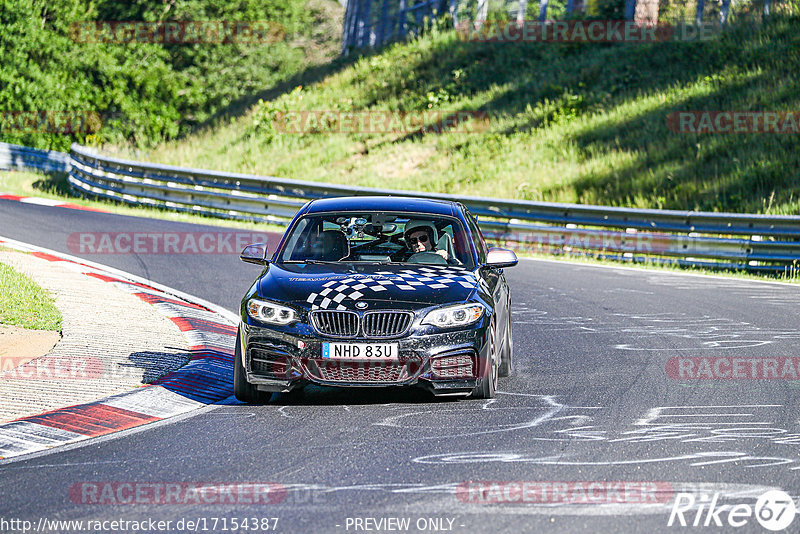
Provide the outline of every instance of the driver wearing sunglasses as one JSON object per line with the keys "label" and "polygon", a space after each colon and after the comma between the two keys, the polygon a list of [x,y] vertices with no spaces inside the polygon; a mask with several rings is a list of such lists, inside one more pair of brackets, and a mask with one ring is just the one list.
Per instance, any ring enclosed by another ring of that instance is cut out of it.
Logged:
{"label": "driver wearing sunglasses", "polygon": [[406,243],[412,253],[427,252],[433,252],[448,261],[448,253],[444,250],[436,250],[433,235],[432,229],[426,226],[417,226],[406,231],[405,236]]}

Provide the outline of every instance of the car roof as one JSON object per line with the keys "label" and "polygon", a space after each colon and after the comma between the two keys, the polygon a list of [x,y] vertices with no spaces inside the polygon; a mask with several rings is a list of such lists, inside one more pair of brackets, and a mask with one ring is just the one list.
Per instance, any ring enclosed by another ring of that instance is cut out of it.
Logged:
{"label": "car roof", "polygon": [[457,203],[452,201],[396,196],[352,196],[350,197],[342,197],[319,199],[310,202],[306,207],[305,213],[314,213],[334,211],[361,211],[368,212],[385,211],[412,212],[427,213],[437,215],[455,215],[460,211]]}

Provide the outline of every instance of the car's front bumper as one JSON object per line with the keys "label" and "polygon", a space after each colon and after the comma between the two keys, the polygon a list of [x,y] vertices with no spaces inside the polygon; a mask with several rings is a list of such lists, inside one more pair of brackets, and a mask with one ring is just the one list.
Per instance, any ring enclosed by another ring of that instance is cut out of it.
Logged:
{"label": "car's front bumper", "polygon": [[[483,320],[467,329],[433,333],[410,335],[401,338],[381,340],[356,338],[346,340],[327,338],[300,329],[294,332],[280,331],[244,323],[240,325],[243,361],[247,380],[260,390],[270,392],[286,392],[308,383],[339,387],[421,386],[436,395],[467,395],[477,386],[485,368],[486,321]],[[344,342],[359,343],[397,343],[399,350],[398,359],[393,361],[340,360],[322,357],[322,343],[327,342]]]}

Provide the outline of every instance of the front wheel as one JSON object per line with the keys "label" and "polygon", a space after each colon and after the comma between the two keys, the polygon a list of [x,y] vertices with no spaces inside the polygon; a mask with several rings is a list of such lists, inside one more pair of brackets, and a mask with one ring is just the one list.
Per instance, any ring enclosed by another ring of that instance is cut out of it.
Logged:
{"label": "front wheel", "polygon": [[485,375],[481,379],[481,383],[472,391],[472,398],[485,399],[495,398],[496,394],[498,379],[498,370],[499,366],[497,361],[496,346],[496,332],[494,322],[489,327],[486,355],[488,360],[487,364],[488,368]]}
{"label": "front wheel", "polygon": [[247,381],[241,351],[240,335],[237,331],[234,359],[234,395],[240,401],[248,403],[254,403],[258,401],[260,397],[259,392],[255,386]]}

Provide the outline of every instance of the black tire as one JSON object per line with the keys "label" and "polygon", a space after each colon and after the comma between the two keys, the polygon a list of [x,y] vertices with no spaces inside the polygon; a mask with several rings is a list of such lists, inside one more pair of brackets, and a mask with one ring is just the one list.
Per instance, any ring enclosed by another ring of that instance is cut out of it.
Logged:
{"label": "black tire", "polygon": [[234,359],[234,395],[240,401],[250,403],[255,403],[259,401],[261,397],[260,393],[255,386],[247,381],[242,359],[241,350],[240,335],[237,331]]}
{"label": "black tire", "polygon": [[486,371],[486,375],[481,377],[480,383],[473,391],[471,397],[478,399],[490,399],[496,396],[498,376],[498,369],[496,349],[496,331],[494,321],[489,328],[489,346],[487,351],[488,367]]}
{"label": "black tire", "polygon": [[498,372],[498,377],[507,377],[513,374],[513,341],[511,320],[509,320],[505,336],[504,349],[503,347],[502,355]]}

